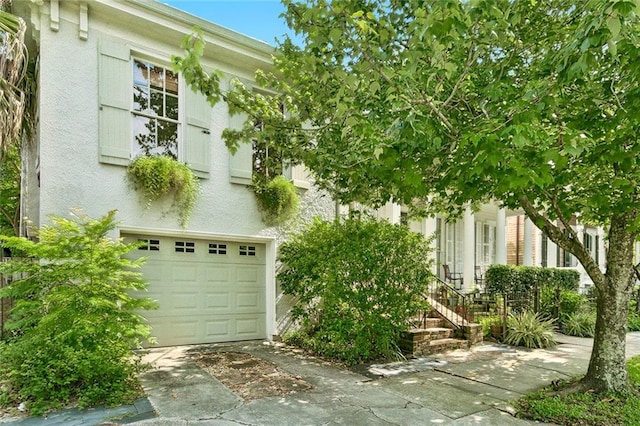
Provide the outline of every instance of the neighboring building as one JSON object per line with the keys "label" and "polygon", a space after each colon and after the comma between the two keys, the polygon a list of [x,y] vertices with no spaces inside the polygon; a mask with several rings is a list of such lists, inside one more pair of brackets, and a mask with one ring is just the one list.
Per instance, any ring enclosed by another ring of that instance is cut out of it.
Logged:
{"label": "neighboring building", "polygon": [[[594,284],[582,266],[572,254],[559,247],[549,239],[522,213],[508,218],[507,225],[508,244],[507,251],[507,263],[516,265],[570,268],[577,270],[580,274],[580,291],[584,292]],[[606,249],[604,228],[584,225],[574,219],[569,223],[602,271],[606,266]]]}
{"label": "neighboring building", "polygon": [[[150,257],[142,272],[150,283],[148,295],[160,302],[160,310],[146,314],[160,345],[271,338],[278,330],[286,309],[275,282],[277,244],[285,237],[285,230],[264,225],[251,188],[254,161],[251,145],[245,144],[231,157],[221,137],[222,129],[239,125],[242,119],[230,117],[223,101],[212,108],[201,95],[187,88],[182,77],[171,70],[171,56],[183,54],[179,45],[195,24],[203,30],[207,43],[203,66],[221,71],[223,88],[235,76],[250,85],[255,69],[271,67],[272,46],[153,1],[130,0],[96,0],[88,1],[28,0],[14,2],[13,11],[29,23],[30,54],[38,59],[38,126],[35,144],[24,153],[23,212],[34,228],[47,223],[48,214],[66,216],[75,207],[93,218],[117,208],[120,225],[113,236],[146,243],[137,254]],[[200,179],[201,193],[187,226],[181,229],[177,215],[169,211],[170,203],[153,203],[148,209],[127,182],[126,167],[136,155],[166,154],[188,164]],[[302,221],[314,216],[335,217],[335,203],[309,182],[303,168],[298,167],[284,172],[298,186],[302,205]],[[31,227],[24,232],[32,237]]]}
{"label": "neighboring building", "polygon": [[[413,230],[428,237],[435,235],[434,250],[434,274],[446,281],[443,265],[447,265],[454,277],[461,277],[463,282],[462,289],[466,293],[482,286],[482,281],[477,279],[483,277],[488,267],[493,264],[504,264],[566,268],[572,268],[580,272],[580,290],[585,291],[594,283],[574,256],[559,247],[545,236],[522,212],[500,208],[497,203],[488,203],[481,206],[477,213],[467,209],[462,217],[454,221],[447,220],[446,216],[438,215],[434,218],[407,221],[407,225]],[[573,220],[572,226],[602,270],[606,267],[604,230],[600,227],[585,226]],[[404,221],[406,208],[395,203],[389,203],[378,210],[378,216],[396,223]]]}

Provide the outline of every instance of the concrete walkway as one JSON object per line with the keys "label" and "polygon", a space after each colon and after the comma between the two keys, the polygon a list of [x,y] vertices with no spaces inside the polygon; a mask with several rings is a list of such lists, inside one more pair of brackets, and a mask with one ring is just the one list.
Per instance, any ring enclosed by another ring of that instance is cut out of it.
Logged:
{"label": "concrete walkway", "polygon": [[[21,425],[86,425],[127,423],[138,425],[327,425],[340,424],[363,425],[420,425],[431,424],[454,425],[525,425],[534,423],[512,417],[511,401],[552,381],[586,373],[593,340],[557,335],[559,344],[555,349],[541,350],[517,349],[503,345],[485,343],[468,350],[458,350],[434,356],[390,364],[362,366],[353,371],[335,366],[278,345],[264,342],[246,342],[206,345],[217,350],[246,352],[274,363],[282,370],[302,378],[313,386],[312,390],[283,397],[274,397],[245,402],[196,365],[189,353],[193,346],[151,349],[145,359],[155,367],[141,377],[151,406],[157,416],[144,420],[140,416],[149,418],[149,412],[123,419],[122,410],[116,416],[99,418],[100,411],[55,414],[45,418],[30,418],[8,422]],[[640,354],[640,332],[627,335],[627,356]]]}
{"label": "concrete walkway", "polygon": [[[459,350],[431,357],[384,365],[372,365],[351,371],[299,355],[276,345],[257,342],[212,345],[220,350],[242,351],[273,362],[286,372],[299,376],[314,386],[313,390],[282,397],[267,398],[245,402],[197,367],[185,354],[189,347],[160,348],[152,350],[148,358],[157,368],[143,376],[143,384],[159,417],[134,423],[138,425],[314,425],[337,424],[366,425],[417,425],[432,424],[455,425],[521,425],[534,423],[513,418],[509,401],[548,384],[552,381],[586,373],[593,340],[558,335],[559,346],[548,350],[524,350],[497,344],[481,344],[469,350]],[[640,333],[630,333],[628,337],[628,357],[640,353]]]}

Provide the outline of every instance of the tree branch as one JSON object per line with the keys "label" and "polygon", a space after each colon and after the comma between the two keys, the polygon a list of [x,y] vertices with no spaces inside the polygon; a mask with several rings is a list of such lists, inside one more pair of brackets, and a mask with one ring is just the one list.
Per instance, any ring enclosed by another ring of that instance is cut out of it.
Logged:
{"label": "tree branch", "polygon": [[587,251],[575,232],[568,224],[566,218],[559,216],[560,220],[569,231],[571,235],[567,236],[560,227],[551,222],[549,218],[539,212],[525,194],[519,197],[520,205],[527,215],[544,234],[560,247],[570,252],[579,260],[594,283],[599,288],[603,288],[605,281],[605,276],[589,253]]}

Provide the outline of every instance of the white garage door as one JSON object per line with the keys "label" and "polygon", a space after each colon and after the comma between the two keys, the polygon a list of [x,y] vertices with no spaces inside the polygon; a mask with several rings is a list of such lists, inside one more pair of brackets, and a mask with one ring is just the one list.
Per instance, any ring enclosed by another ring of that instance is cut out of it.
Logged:
{"label": "white garage door", "polygon": [[134,254],[149,257],[141,272],[149,283],[147,296],[159,302],[159,310],[142,312],[153,328],[152,332],[159,346],[258,339],[266,338],[265,251],[265,244],[243,243],[185,238],[127,235],[125,241],[140,241],[145,244]]}

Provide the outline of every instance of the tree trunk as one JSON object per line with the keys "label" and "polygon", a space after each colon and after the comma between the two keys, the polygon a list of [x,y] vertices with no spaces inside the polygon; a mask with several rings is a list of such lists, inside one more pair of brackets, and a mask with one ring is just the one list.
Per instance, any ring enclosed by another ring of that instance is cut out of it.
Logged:
{"label": "tree trunk", "polygon": [[630,218],[620,215],[612,218],[609,234],[609,250],[607,254],[607,270],[604,281],[596,283],[597,309],[597,317],[593,349],[590,360],[588,371],[582,382],[588,389],[592,389],[597,392],[624,392],[629,389],[629,385],[625,361],[627,316],[633,281],[633,245],[636,235],[628,229],[628,222]]}

